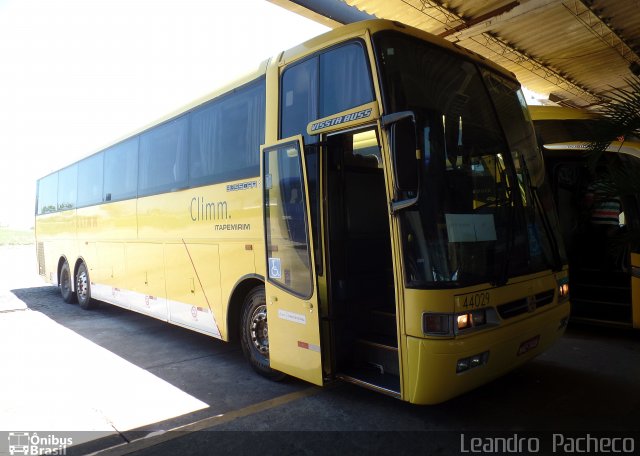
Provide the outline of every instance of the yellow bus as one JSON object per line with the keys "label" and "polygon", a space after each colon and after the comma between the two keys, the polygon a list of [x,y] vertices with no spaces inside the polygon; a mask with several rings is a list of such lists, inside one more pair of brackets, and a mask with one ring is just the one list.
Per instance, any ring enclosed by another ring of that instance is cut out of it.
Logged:
{"label": "yellow bus", "polygon": [[287,374],[318,385],[341,379],[417,404],[436,404],[490,381],[541,353],[562,335],[569,316],[568,273],[561,252],[556,218],[544,187],[544,170],[520,87],[513,75],[472,53],[430,35],[394,22],[375,20],[340,27],[281,54],[263,64],[251,75],[190,105],[88,157],[39,180],[36,222],[37,252],[40,275],[59,286],[64,299],[90,309],[101,300],[225,340],[239,340],[249,362],[258,373],[277,380]]}
{"label": "yellow bus", "polygon": [[[625,236],[630,230],[640,230],[640,195],[632,193],[604,196],[600,199],[595,198],[594,188],[605,178],[611,166],[640,170],[640,139],[633,137],[612,141],[607,150],[603,165],[594,170],[589,170],[588,141],[593,137],[597,121],[597,115],[583,109],[555,106],[530,106],[530,111],[558,209],[562,235],[568,253],[572,288],[572,317],[580,320],[621,324],[640,328],[640,254],[634,252],[631,244]],[[610,217],[602,218],[603,210],[612,210]]]}

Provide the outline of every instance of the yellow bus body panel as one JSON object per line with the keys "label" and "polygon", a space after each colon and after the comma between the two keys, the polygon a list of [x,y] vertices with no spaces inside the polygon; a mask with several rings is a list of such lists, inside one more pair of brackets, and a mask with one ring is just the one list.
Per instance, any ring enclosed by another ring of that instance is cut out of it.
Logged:
{"label": "yellow bus body panel", "polygon": [[[403,399],[416,404],[433,404],[442,402],[486,383],[521,365],[548,349],[564,332],[564,327],[559,323],[569,316],[570,306],[567,302],[558,306],[552,306],[548,309],[515,324],[501,326],[493,330],[447,340],[436,340],[405,336],[408,365],[405,371],[404,382]],[[459,359],[482,353],[489,351],[487,364],[456,374],[456,364]],[[519,349],[523,343],[538,337],[539,341],[536,347],[519,356]]]}
{"label": "yellow bus body panel", "polygon": [[168,193],[102,204],[38,216],[36,225],[38,242],[42,243],[45,257],[45,280],[57,284],[59,258],[66,258],[72,273],[80,260],[88,265],[93,297],[226,340],[229,336],[227,307],[235,285],[248,275],[264,276],[260,179],[256,177]]}

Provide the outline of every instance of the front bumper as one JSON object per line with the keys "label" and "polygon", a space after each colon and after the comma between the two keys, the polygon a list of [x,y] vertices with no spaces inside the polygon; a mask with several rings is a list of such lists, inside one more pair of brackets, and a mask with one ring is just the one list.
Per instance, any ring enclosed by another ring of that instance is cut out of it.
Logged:
{"label": "front bumper", "polygon": [[[546,350],[564,333],[570,310],[569,301],[547,309],[540,309],[537,314],[525,319],[489,330],[481,331],[451,339],[436,340],[405,336],[406,350],[404,381],[402,395],[403,399],[416,404],[433,404],[440,403],[488,382],[523,364]],[[488,363],[460,373],[455,373],[458,360],[489,351]],[[539,336],[537,345],[524,353],[519,354],[522,344]]]}

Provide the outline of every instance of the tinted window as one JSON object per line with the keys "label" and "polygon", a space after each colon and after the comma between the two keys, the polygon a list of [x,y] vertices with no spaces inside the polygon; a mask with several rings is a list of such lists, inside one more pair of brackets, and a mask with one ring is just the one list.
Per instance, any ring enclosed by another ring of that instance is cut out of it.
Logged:
{"label": "tinted window", "polygon": [[104,201],[115,201],[135,197],[137,190],[138,166],[138,138],[136,137],[119,144],[105,151],[104,164]]}
{"label": "tinted window", "polygon": [[58,172],[58,193],[57,204],[58,210],[66,210],[74,208],[76,205],[77,177],[77,165],[73,165]]}
{"label": "tinted window", "polygon": [[99,153],[83,160],[78,163],[78,185],[77,206],[80,207],[95,204],[102,202],[103,176],[103,153]]}
{"label": "tinted window", "polygon": [[373,101],[373,91],[364,49],[358,41],[347,44],[327,51],[315,57],[294,65],[287,69],[282,75],[281,109],[281,137],[285,138],[299,134],[303,134],[307,143],[310,139],[306,132],[306,128],[309,122]]}
{"label": "tinted window", "polygon": [[320,118],[325,117],[373,101],[373,96],[368,67],[362,46],[355,42],[329,51],[320,55],[320,85]]}
{"label": "tinted window", "polygon": [[302,297],[311,297],[313,290],[313,284],[307,228],[305,196],[301,165],[301,155],[297,142],[292,142],[269,149],[264,155],[265,183],[265,220],[268,260],[268,276],[270,281]]}
{"label": "tinted window", "polygon": [[57,211],[57,198],[58,176],[57,172],[39,180],[38,185],[38,203],[37,214],[43,214]]}
{"label": "tinted window", "polygon": [[259,147],[264,141],[265,86],[263,80],[260,83],[243,88],[231,95],[202,107],[193,113],[191,119],[190,148],[190,179],[191,185],[225,181],[259,175]]}
{"label": "tinted window", "polygon": [[187,181],[187,118],[184,116],[161,125],[142,135],[140,139],[139,164],[139,178],[138,183],[139,195],[147,195],[186,187]]}
{"label": "tinted window", "polygon": [[299,134],[303,134],[307,140],[306,127],[309,122],[318,118],[317,94],[318,90],[318,58],[313,58],[298,64],[286,70],[283,75],[282,80],[281,105],[281,137],[285,138]]}

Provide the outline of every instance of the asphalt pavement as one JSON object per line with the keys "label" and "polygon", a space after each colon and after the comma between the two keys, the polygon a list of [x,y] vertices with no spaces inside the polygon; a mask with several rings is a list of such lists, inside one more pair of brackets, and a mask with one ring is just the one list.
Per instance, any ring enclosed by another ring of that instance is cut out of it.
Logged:
{"label": "asphalt pavement", "polygon": [[[640,334],[629,330],[571,325],[563,338],[547,352],[521,368],[485,386],[438,406],[416,406],[341,382],[322,389],[294,379],[274,383],[255,374],[242,357],[240,347],[106,304],[91,312],[63,302],[56,288],[43,283],[36,272],[34,246],[4,247],[0,247],[0,432],[0,455],[11,453],[8,444],[28,438],[40,449],[64,447],[65,454],[290,454],[404,454],[458,454],[470,449],[474,438],[505,437],[523,445],[522,454],[554,454],[554,435],[584,437],[588,435],[634,439],[634,450],[640,450],[640,394]],[[543,447],[536,452],[527,451],[537,440]],[[71,445],[60,444],[64,438],[72,439]]]}

